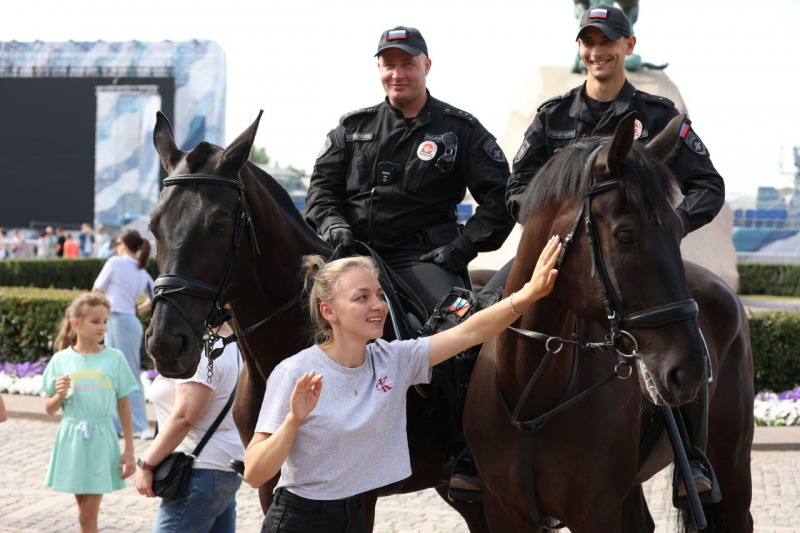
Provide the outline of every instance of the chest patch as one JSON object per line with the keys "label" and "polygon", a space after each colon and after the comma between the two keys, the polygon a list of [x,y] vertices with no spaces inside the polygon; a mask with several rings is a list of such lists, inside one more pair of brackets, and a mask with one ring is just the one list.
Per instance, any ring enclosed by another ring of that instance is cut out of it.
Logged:
{"label": "chest patch", "polygon": [[571,139],[576,137],[576,130],[553,130],[547,127],[546,132],[547,137],[555,139]]}
{"label": "chest patch", "polygon": [[349,142],[358,141],[369,141],[373,140],[374,134],[372,133],[366,133],[355,132],[351,133],[346,133],[345,140]]}
{"label": "chest patch", "polygon": [[435,143],[442,143],[443,141],[443,134],[439,134],[439,135],[434,134],[426,133],[424,137],[425,142],[426,141],[431,141]]}
{"label": "chest patch", "polygon": [[431,141],[423,141],[419,146],[417,151],[417,155],[420,160],[425,161],[429,161],[435,157],[437,150],[437,146],[435,142]]}

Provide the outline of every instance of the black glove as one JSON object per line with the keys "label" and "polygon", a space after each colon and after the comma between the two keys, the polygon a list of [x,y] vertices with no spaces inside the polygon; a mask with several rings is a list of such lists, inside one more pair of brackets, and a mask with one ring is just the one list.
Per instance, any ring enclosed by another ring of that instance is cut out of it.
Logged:
{"label": "black glove", "polygon": [[342,251],[349,252],[354,239],[352,231],[349,226],[337,226],[329,229],[327,239],[330,245],[335,248],[340,245],[342,246]]}
{"label": "black glove", "polygon": [[468,260],[464,253],[458,248],[451,244],[439,247],[420,257],[420,261],[431,261],[438,266],[454,274],[461,274],[467,265]]}

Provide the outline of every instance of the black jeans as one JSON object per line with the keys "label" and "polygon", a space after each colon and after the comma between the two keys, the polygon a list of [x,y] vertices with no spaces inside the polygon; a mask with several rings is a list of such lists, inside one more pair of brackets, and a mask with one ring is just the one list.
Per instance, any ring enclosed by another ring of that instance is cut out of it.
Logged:
{"label": "black jeans", "polygon": [[344,500],[312,500],[301,497],[281,488],[276,491],[272,504],[269,508],[262,529],[262,533],[295,532],[343,533],[366,533],[363,495],[358,495]]}

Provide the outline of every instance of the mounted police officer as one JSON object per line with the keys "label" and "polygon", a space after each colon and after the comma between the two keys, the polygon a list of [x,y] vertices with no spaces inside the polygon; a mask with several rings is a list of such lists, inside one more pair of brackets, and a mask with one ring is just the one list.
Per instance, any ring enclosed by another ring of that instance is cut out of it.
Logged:
{"label": "mounted police officer", "polygon": [[[540,106],[532,124],[525,133],[523,142],[516,155],[506,193],[507,209],[517,222],[524,224],[526,215],[524,205],[525,189],[536,184],[536,174],[549,158],[577,140],[587,136],[612,134],[621,118],[631,111],[637,111],[635,139],[645,143],[661,131],[678,112],[673,103],[666,98],[648,94],[636,89],[625,77],[625,57],[633,53],[636,42],[629,20],[619,8],[601,5],[583,12],[577,38],[580,56],[588,71],[586,82],[562,95],[549,99]],[[708,149],[699,138],[688,120],[681,132],[682,142],[668,165],[678,179],[684,200],[675,208],[683,224],[683,236],[710,222],[724,205],[724,183],[711,162]],[[705,451],[707,436],[707,388],[705,387],[694,402],[680,408],[692,444]],[[690,461],[698,493],[711,490],[711,481],[699,461]],[[501,285],[511,268],[509,262],[488,286]],[[678,496],[686,495],[681,485]]]}
{"label": "mounted police officer", "polygon": [[[479,253],[499,249],[514,225],[504,206],[504,195],[509,174],[508,164],[494,137],[471,115],[431,96],[426,87],[426,77],[432,66],[425,41],[416,28],[399,26],[382,33],[377,52],[380,77],[387,96],[383,102],[345,114],[337,127],[329,132],[314,167],[307,199],[306,221],[334,246],[341,244],[345,248],[355,239],[369,244],[419,297],[430,313],[447,290],[454,286],[464,287],[465,266]],[[467,188],[479,205],[474,215],[459,229],[455,206],[464,199]]]}

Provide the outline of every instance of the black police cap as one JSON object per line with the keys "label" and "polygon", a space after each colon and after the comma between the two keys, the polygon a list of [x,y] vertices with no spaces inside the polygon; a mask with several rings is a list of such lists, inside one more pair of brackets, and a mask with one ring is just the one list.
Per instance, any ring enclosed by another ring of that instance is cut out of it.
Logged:
{"label": "black police cap", "polygon": [[416,56],[422,53],[428,54],[427,46],[424,39],[419,31],[415,28],[402,26],[398,26],[383,33],[380,40],[376,57],[384,50],[390,48],[398,48],[412,55]]}
{"label": "black police cap", "polygon": [[632,33],[630,22],[628,18],[621,9],[611,6],[602,4],[586,10],[581,17],[580,28],[576,41],[580,38],[584,29],[588,27],[595,27],[602,31],[609,39],[616,40],[622,37],[630,37]]}

